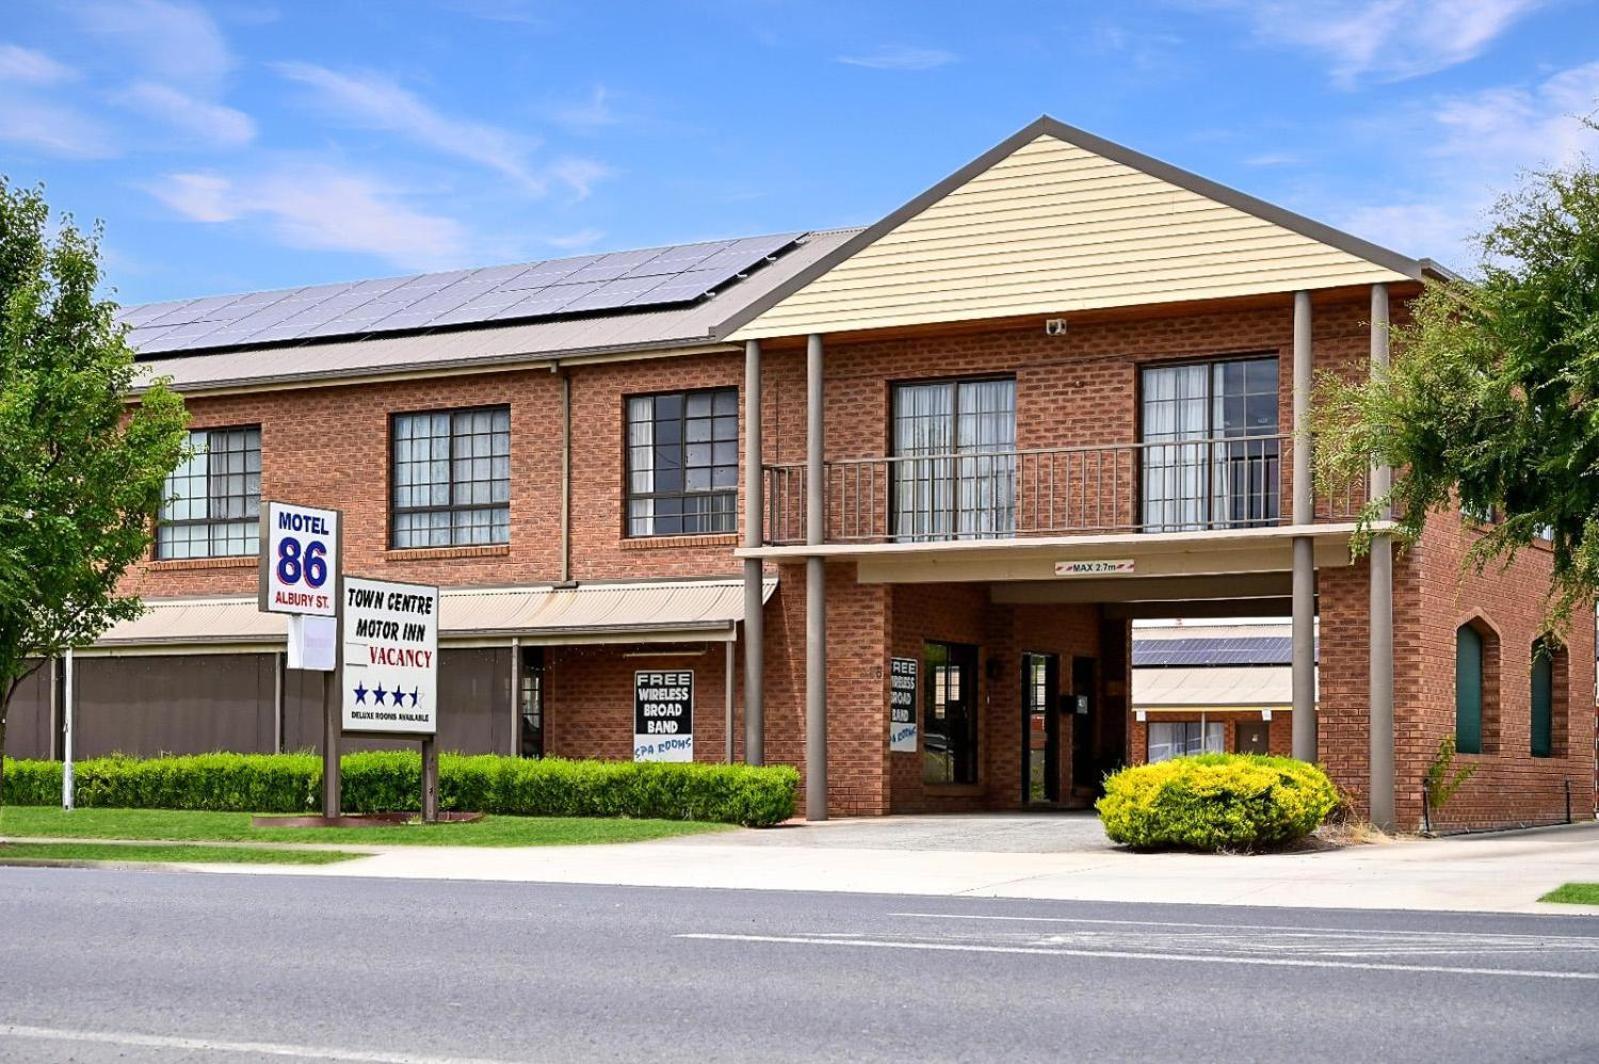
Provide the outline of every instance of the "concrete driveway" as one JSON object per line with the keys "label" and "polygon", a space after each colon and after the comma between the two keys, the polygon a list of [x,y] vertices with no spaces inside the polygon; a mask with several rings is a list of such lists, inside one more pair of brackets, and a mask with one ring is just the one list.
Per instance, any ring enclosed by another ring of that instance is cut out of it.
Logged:
{"label": "concrete driveway", "polygon": [[851,820],[621,845],[522,848],[386,847],[369,858],[327,866],[189,866],[200,872],[473,880],[1094,901],[1453,911],[1599,913],[1599,908],[1540,904],[1537,898],[1566,882],[1599,882],[1599,824],[1499,835],[1430,840],[1409,839],[1347,848],[1245,856],[1178,853],[1136,854],[1108,845],[1090,816],[992,815]]}
{"label": "concrete driveway", "polygon": [[681,841],[711,845],[731,845],[882,850],[896,851],[1042,854],[1107,852],[1116,849],[1106,837],[1096,814],[1091,811],[1064,812],[901,815],[886,817],[836,819],[818,823],[795,822],[773,829],[696,837]]}

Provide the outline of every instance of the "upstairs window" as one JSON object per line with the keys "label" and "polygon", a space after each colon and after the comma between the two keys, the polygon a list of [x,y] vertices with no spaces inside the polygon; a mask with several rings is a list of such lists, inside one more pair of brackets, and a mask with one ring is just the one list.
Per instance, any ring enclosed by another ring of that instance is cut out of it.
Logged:
{"label": "upstairs window", "polygon": [[933,382],[896,385],[893,392],[893,456],[891,468],[894,538],[902,542],[1013,536],[1016,526],[1016,392],[1014,379]]}
{"label": "upstairs window", "polygon": [[192,454],[166,479],[166,497],[157,524],[156,557],[161,560],[255,555],[259,550],[261,439],[259,426],[191,430],[188,440]]}
{"label": "upstairs window", "polygon": [[510,434],[509,407],[497,407],[394,415],[392,422],[392,477],[391,547],[399,549],[509,543]]}
{"label": "upstairs window", "polygon": [[1147,367],[1142,371],[1143,529],[1156,532],[1259,526],[1277,523],[1280,515],[1281,458],[1279,432],[1278,362],[1275,356],[1184,365]]}
{"label": "upstairs window", "polygon": [[627,401],[628,462],[626,532],[631,537],[728,533],[737,531],[738,439],[738,389],[724,388],[629,397]]}

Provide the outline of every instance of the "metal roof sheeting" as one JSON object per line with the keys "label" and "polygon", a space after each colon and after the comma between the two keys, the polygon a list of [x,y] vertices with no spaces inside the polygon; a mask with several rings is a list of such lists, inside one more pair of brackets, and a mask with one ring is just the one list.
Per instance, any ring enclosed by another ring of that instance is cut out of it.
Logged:
{"label": "metal roof sheeting", "polygon": [[313,342],[298,339],[280,345],[140,359],[147,379],[166,376],[179,391],[245,387],[276,383],[352,378],[507,363],[535,362],[574,356],[677,348],[721,342],[724,324],[739,310],[757,300],[850,238],[858,229],[809,233],[790,251],[705,300],[682,307],[596,314],[589,316],[429,332]]}
{"label": "metal roof sheeting", "polygon": [[[744,615],[743,580],[733,579],[584,584],[574,587],[535,586],[496,588],[450,588],[441,590],[440,635],[445,641],[514,635],[529,643],[567,643],[728,640]],[[256,597],[227,597],[150,600],[142,617],[115,625],[95,645],[103,649],[282,643],[287,635],[284,615],[260,612]],[[776,591],[777,579],[763,581],[764,601]]]}
{"label": "metal roof sheeting", "polygon": [[1132,706],[1135,711],[1168,708],[1203,710],[1292,708],[1292,669],[1279,666],[1228,667],[1135,669],[1132,678]]}

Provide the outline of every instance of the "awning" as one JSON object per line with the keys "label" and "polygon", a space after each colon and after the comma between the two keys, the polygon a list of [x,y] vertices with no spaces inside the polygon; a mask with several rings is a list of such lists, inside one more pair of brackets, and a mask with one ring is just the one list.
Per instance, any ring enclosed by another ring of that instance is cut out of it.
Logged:
{"label": "awning", "polygon": [[[498,588],[448,588],[441,591],[440,637],[445,643],[516,637],[529,644],[573,644],[704,641],[732,641],[745,612],[742,579],[591,583],[570,587],[546,585]],[[146,600],[147,610],[140,618],[115,625],[94,646],[106,652],[213,648],[280,647],[286,639],[286,622],[283,616],[260,612],[255,597],[223,597]],[[776,577],[763,580],[763,602],[769,600],[777,585]]]}
{"label": "awning", "polygon": [[1132,707],[1135,711],[1188,710],[1235,710],[1290,709],[1293,703],[1291,666],[1237,666],[1233,667],[1169,667],[1137,668],[1132,671]]}

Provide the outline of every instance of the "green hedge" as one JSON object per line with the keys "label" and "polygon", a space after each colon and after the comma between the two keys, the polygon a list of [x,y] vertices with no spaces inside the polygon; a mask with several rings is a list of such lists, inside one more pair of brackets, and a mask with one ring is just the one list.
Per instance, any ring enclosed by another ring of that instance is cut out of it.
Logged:
{"label": "green hedge", "polygon": [[1139,849],[1182,848],[1206,851],[1246,850],[1283,845],[1308,835],[1339,805],[1338,790],[1319,767],[1289,758],[1235,754],[1204,754],[1127,768],[1108,777],[1097,807],[1107,834],[1113,841]]}
{"label": "green hedge", "polygon": [[[518,815],[656,818],[770,826],[793,816],[798,774],[792,767],[516,758],[488,755],[442,754],[440,760],[440,803],[442,809]],[[201,755],[144,759],[109,757],[75,762],[76,803],[85,807],[149,808],[290,813],[319,811],[321,804],[321,757],[313,754],[255,755],[216,753]],[[350,753],[342,757],[342,808],[350,813],[419,809],[420,757],[415,750]],[[18,805],[53,805],[60,801],[62,765],[58,762],[5,760],[3,802]]]}

